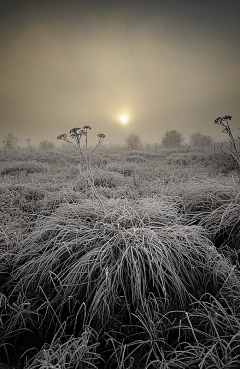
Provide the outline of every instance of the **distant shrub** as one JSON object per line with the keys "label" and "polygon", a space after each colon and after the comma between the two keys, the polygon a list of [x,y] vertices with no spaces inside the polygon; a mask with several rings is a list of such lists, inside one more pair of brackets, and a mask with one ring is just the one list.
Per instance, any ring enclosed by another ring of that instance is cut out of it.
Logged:
{"label": "distant shrub", "polygon": [[183,135],[178,131],[174,130],[169,130],[171,131],[167,131],[162,138],[161,143],[162,147],[171,148],[173,148],[179,146],[183,143],[184,139]]}
{"label": "distant shrub", "polygon": [[14,162],[5,166],[5,167],[1,169],[0,174],[3,175],[18,175],[19,173],[23,173],[27,175],[31,173],[45,172],[49,171],[49,168],[47,164],[39,163],[35,161],[30,161],[28,162],[24,161],[20,161],[18,162]]}
{"label": "distant shrub", "polygon": [[53,149],[54,147],[54,143],[49,141],[41,141],[39,144],[39,148],[42,150]]}
{"label": "distant shrub", "polygon": [[6,146],[10,148],[17,147],[18,142],[18,138],[13,135],[12,133],[8,133],[5,137],[5,142]]}
{"label": "distant shrub", "polygon": [[207,136],[202,134],[199,132],[198,132],[190,135],[190,145],[193,147],[202,149],[204,148],[211,147],[213,144],[213,139],[211,136]]}
{"label": "distant shrub", "polygon": [[141,143],[141,138],[135,133],[130,133],[125,139],[127,148],[132,149],[138,149]]}

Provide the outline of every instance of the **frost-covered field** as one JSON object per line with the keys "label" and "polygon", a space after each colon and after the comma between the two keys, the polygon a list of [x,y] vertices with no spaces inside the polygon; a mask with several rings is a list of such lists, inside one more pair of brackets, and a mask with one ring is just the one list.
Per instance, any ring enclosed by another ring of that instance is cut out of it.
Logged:
{"label": "frost-covered field", "polygon": [[221,153],[162,151],[105,150],[95,152],[91,163],[95,192],[86,184],[84,163],[79,166],[79,158],[72,152],[62,152],[60,157],[54,152],[35,152],[30,156],[1,153],[0,174],[0,362],[14,368],[77,368],[104,368],[108,369],[147,368],[171,369],[178,368],[230,368],[240,361],[240,278],[238,262],[240,246],[240,188],[237,170],[229,155]]}

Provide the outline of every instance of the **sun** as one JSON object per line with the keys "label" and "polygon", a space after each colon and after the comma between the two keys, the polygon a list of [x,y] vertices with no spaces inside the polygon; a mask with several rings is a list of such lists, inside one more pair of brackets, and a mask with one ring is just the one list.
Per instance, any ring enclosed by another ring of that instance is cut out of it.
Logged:
{"label": "sun", "polygon": [[121,115],[119,116],[119,120],[120,120],[122,124],[126,124],[129,120],[129,116],[126,114]]}

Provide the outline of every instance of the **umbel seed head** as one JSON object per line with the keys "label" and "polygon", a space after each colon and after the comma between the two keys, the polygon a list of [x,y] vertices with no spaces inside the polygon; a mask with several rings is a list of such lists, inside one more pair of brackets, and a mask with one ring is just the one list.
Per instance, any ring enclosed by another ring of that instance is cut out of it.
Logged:
{"label": "umbel seed head", "polygon": [[104,134],[100,133],[96,136],[99,137],[101,139],[103,139],[107,136]]}
{"label": "umbel seed head", "polygon": [[61,140],[62,139],[66,139],[67,135],[66,134],[62,134],[58,136],[57,135],[57,139]]}
{"label": "umbel seed head", "polygon": [[214,120],[214,124],[221,124],[222,123],[222,119],[224,118],[221,117],[219,117]]}
{"label": "umbel seed head", "polygon": [[81,129],[79,128],[72,128],[69,133],[72,134],[77,134],[77,131]]}
{"label": "umbel seed head", "polygon": [[225,116],[221,119],[226,120],[231,120],[232,118],[232,116],[228,115]]}

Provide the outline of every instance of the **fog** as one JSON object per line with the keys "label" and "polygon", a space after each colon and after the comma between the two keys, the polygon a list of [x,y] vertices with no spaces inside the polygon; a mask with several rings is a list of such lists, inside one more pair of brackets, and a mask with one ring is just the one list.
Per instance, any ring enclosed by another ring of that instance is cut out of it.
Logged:
{"label": "fog", "polygon": [[[66,133],[73,127],[91,126],[90,142],[95,143],[97,133],[106,134],[106,143],[124,143],[125,137],[130,133],[136,133],[145,141],[159,143],[163,134],[170,129],[179,130],[188,142],[190,133],[200,132],[219,140],[227,138],[222,132],[221,127],[212,123],[217,116],[232,115],[231,126],[235,135],[239,133],[240,59],[239,25],[240,5],[237,1],[138,1],[102,1],[100,5],[93,1],[58,1],[23,2],[1,1],[0,30],[0,139],[10,132],[19,138],[19,145],[24,145],[26,137],[36,144],[42,140],[50,140],[57,144],[56,138],[59,134]],[[125,125],[118,120],[121,114],[129,115],[129,120]]]}

